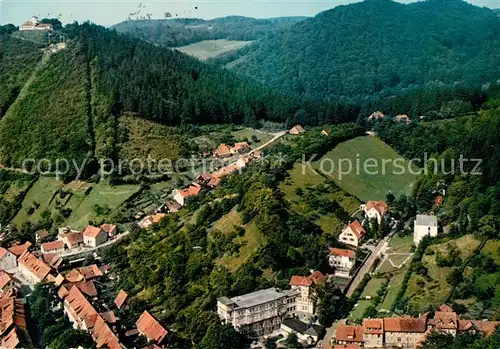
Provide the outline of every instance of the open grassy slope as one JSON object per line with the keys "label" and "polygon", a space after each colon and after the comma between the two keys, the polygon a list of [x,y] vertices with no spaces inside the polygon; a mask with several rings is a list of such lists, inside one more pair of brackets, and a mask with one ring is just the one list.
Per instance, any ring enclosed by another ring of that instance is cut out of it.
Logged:
{"label": "open grassy slope", "polygon": [[[334,180],[341,188],[363,201],[372,200],[384,200],[390,190],[394,195],[409,194],[416,179],[416,175],[409,173],[409,162],[403,159],[389,146],[378,138],[367,136],[362,136],[340,144],[313,164],[314,168],[325,174],[327,178]],[[398,165],[404,166],[404,173],[399,174],[402,170]],[[414,171],[418,169],[414,167],[410,168]],[[349,162],[352,166],[349,172]]]}
{"label": "open grassy slope", "polygon": [[214,58],[222,54],[232,51],[237,50],[251,43],[251,41],[240,41],[232,40],[220,39],[218,40],[204,40],[199,42],[176,48],[179,51],[191,56],[199,59],[203,61],[210,58]]}

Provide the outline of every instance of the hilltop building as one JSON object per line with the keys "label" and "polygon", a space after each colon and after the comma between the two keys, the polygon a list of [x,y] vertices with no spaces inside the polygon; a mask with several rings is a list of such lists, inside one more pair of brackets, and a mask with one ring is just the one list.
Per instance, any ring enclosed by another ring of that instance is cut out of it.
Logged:
{"label": "hilltop building", "polygon": [[351,271],[354,267],[356,262],[356,254],[353,250],[336,248],[329,248],[329,255],[328,259],[330,267],[335,269],[334,275],[340,277],[350,277]]}
{"label": "hilltop building", "polygon": [[22,24],[19,28],[20,31],[51,31],[54,29],[53,28],[52,24],[41,23],[38,17],[34,16],[29,20],[28,20]]}
{"label": "hilltop building", "polygon": [[429,236],[433,237],[437,236],[438,230],[437,217],[432,215],[417,215],[414,224],[414,242],[415,246],[418,246],[420,242],[425,236]]}
{"label": "hilltop building", "polygon": [[389,208],[387,204],[383,201],[367,201],[367,203],[363,205],[361,205],[361,210],[362,208],[364,212],[368,219],[377,219],[378,223],[380,224],[384,215],[388,212]]}

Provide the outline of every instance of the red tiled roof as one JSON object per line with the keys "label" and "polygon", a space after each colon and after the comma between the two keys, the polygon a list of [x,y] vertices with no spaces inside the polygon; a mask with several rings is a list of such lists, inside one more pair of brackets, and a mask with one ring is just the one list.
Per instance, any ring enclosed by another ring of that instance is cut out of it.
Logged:
{"label": "red tiled roof", "polygon": [[78,268],[78,270],[83,276],[86,280],[99,277],[103,275],[99,268],[98,268],[96,264],[94,264],[92,265]]}
{"label": "red tiled roof", "polygon": [[230,148],[225,144],[220,144],[214,152],[217,156],[223,156],[230,155],[231,153]]}
{"label": "red tiled roof", "polygon": [[71,232],[73,233],[69,233],[64,237],[66,237],[69,244],[72,245],[78,244],[83,242],[83,234],[80,232]]}
{"label": "red tiled roof", "polygon": [[444,304],[440,306],[439,309],[440,312],[445,312],[452,313],[454,312],[453,308],[445,304]]}
{"label": "red tiled roof", "polygon": [[301,125],[297,125],[293,127],[290,131],[291,134],[296,134],[305,132],[305,130]]}
{"label": "red tiled roof", "polygon": [[350,258],[354,258],[355,254],[354,251],[348,249],[332,248],[330,246],[329,250],[330,254],[338,256],[346,257]]}
{"label": "red tiled roof", "polygon": [[29,252],[25,252],[25,253],[21,255],[18,259],[19,264],[21,264],[27,268],[31,273],[35,275],[39,278],[43,280],[49,273],[51,269],[47,264],[37,258]]}
{"label": "red tiled roof", "polygon": [[497,326],[500,326],[500,321],[492,321],[472,320],[458,320],[458,329],[461,331],[467,331],[473,328],[474,328],[488,336],[493,334]]}
{"label": "red tiled roof", "polygon": [[112,324],[116,324],[117,320],[117,319],[113,311],[108,311],[99,314],[107,323]]}
{"label": "red tiled roof", "polygon": [[65,279],[69,282],[74,283],[79,282],[84,280],[84,278],[82,274],[76,269],[72,269],[69,273],[65,275]]}
{"label": "red tiled roof", "polygon": [[5,271],[0,269],[0,290],[3,290],[12,280],[12,278],[10,274],[9,274]]}
{"label": "red tiled roof", "polygon": [[100,234],[101,230],[102,229],[92,226],[88,225],[90,226],[87,226],[83,233],[84,236],[87,236],[95,238],[96,237]]}
{"label": "red tiled roof", "polygon": [[17,333],[17,329],[14,327],[6,336],[2,338],[1,343],[1,348],[17,348],[20,343],[20,341],[19,337]]}
{"label": "red tiled roof", "polygon": [[364,342],[363,338],[364,330],[363,326],[359,326],[345,325],[341,324],[336,327],[335,338],[336,341],[363,343]]}
{"label": "red tiled roof", "polygon": [[93,331],[92,332],[92,336],[96,343],[96,348],[118,349],[122,348],[118,338],[113,332],[108,325],[105,320],[101,316],[97,315]]}
{"label": "red tiled roof", "polygon": [[363,321],[364,333],[375,334],[383,334],[384,328],[384,324],[383,319],[364,319]]}
{"label": "red tiled roof", "polygon": [[59,298],[64,299],[69,293],[68,289],[63,285],[63,287],[62,285],[58,291],[58,294]]}
{"label": "red tiled roof", "polygon": [[10,252],[6,249],[2,247],[0,247],[0,259],[1,259],[8,253]]}
{"label": "red tiled roof", "polygon": [[138,330],[150,340],[154,341],[158,344],[160,344],[168,333],[168,331],[160,325],[160,324],[148,311],[144,311],[139,318],[136,323]]}
{"label": "red tiled roof", "polygon": [[102,224],[100,227],[101,230],[109,234],[115,234],[117,227],[116,225],[112,224]]}
{"label": "red tiled roof", "polygon": [[62,284],[65,280],[63,276],[61,275],[63,274],[58,274],[55,279],[54,282],[56,286],[58,286],[62,285]]}
{"label": "red tiled roof", "polygon": [[31,242],[27,241],[23,244],[15,244],[8,248],[9,251],[15,255],[19,257],[31,247]]}
{"label": "red tiled roof", "polygon": [[368,201],[366,204],[366,209],[367,211],[373,208],[377,210],[381,215],[384,215],[388,210],[388,205],[383,201]]}
{"label": "red tiled roof", "polygon": [[81,292],[91,297],[96,297],[98,294],[97,290],[93,281],[91,280],[87,281],[82,281],[75,284],[75,286],[79,288]]}
{"label": "red tiled roof", "polygon": [[50,251],[59,249],[64,248],[64,242],[60,240],[55,240],[57,241],[48,242],[41,244],[42,249],[45,251]]}
{"label": "red tiled roof", "polygon": [[123,305],[128,297],[128,295],[124,290],[120,290],[116,298],[115,298],[114,302],[118,309],[120,309]]}
{"label": "red tiled roof", "polygon": [[291,286],[310,286],[312,285],[312,281],[310,277],[304,276],[299,276],[293,275],[295,276],[292,276],[290,281],[289,284]]}
{"label": "red tiled roof", "polygon": [[217,187],[220,183],[222,179],[220,175],[217,174],[212,177],[212,178],[208,183],[209,186],[213,187]]}
{"label": "red tiled roof", "polygon": [[448,312],[436,311],[434,317],[436,328],[441,329],[457,329],[458,327],[458,318],[456,313],[452,312]]}
{"label": "red tiled roof", "polygon": [[179,189],[178,192],[179,193],[184,197],[190,197],[198,195],[201,190],[201,187],[198,185],[191,184],[190,186],[184,189]]}
{"label": "red tiled roof", "polygon": [[238,151],[248,149],[250,147],[248,143],[246,142],[239,142],[234,144],[233,150]]}
{"label": "red tiled roof", "polygon": [[87,328],[93,328],[98,316],[97,312],[94,308],[87,300],[78,287],[71,287],[68,294],[65,296],[65,300],[79,323],[85,322]]}
{"label": "red tiled roof", "polygon": [[357,219],[351,223],[348,226],[356,236],[359,240],[360,239],[364,236],[366,232],[365,231]]}
{"label": "red tiled roof", "polygon": [[387,332],[417,332],[424,333],[426,330],[426,322],[424,318],[383,318],[384,324],[384,330]]}
{"label": "red tiled roof", "polygon": [[314,271],[311,275],[310,277],[315,284],[322,282],[325,277],[325,275],[319,271]]}
{"label": "red tiled roof", "polygon": [[39,239],[43,239],[49,236],[49,232],[46,230],[40,230],[35,233],[36,235]]}
{"label": "red tiled roof", "polygon": [[167,215],[164,213],[156,213],[151,216],[152,223],[156,224],[160,223],[160,221]]}

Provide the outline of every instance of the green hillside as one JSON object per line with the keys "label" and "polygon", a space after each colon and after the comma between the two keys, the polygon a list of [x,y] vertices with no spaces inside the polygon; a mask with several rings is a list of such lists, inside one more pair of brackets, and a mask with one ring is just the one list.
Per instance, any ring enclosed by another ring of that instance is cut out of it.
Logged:
{"label": "green hillside", "polygon": [[[409,168],[415,173],[419,169],[415,166],[410,166],[407,160],[398,155],[391,147],[376,137],[364,136],[347,141],[338,145],[319,160],[313,164],[314,168],[336,182],[341,188],[363,201],[374,200],[385,200],[386,194],[391,192],[396,196],[404,194],[409,196],[418,176],[409,172]],[[350,172],[348,161],[353,168]],[[400,165],[404,167],[404,172],[400,169]]]}
{"label": "green hillside", "polygon": [[430,0],[406,4],[385,0],[367,0],[360,3],[340,6],[294,25],[288,30],[262,40],[240,51],[243,58],[230,65],[233,70],[277,88],[320,98],[364,100],[368,96],[377,98],[390,96],[412,88],[436,86],[453,86],[458,84],[479,86],[483,83],[496,81],[500,76],[500,69],[495,57],[500,55],[499,35],[500,31],[500,18],[491,10],[474,6],[460,0]]}
{"label": "green hillside", "polygon": [[237,50],[251,43],[250,41],[240,41],[221,39],[216,40],[206,40],[184,46],[176,48],[181,52],[201,60],[206,60],[210,58],[214,58],[222,54],[233,51]]}
{"label": "green hillside", "polygon": [[286,30],[296,23],[306,19],[306,17],[282,17],[266,19],[260,19],[238,16],[229,16],[207,20],[192,18],[179,18],[159,20],[130,20],[119,23],[113,26],[118,32],[133,35],[141,39],[169,47],[178,47],[206,40],[217,40],[221,39],[247,41],[259,39],[283,30]]}

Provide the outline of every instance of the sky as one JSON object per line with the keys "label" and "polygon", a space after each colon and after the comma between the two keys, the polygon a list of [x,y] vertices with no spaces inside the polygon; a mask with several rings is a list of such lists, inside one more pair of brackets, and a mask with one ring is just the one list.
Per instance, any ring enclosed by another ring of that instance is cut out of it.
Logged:
{"label": "sky", "polygon": [[[95,23],[107,26],[112,25],[127,19],[130,13],[141,11],[138,15],[133,15],[132,19],[150,13],[153,19],[165,18],[165,13],[169,13],[174,17],[193,17],[206,19],[234,15],[239,15],[260,18],[287,16],[313,16],[320,12],[342,4],[356,2],[356,0],[240,0],[177,0],[173,1],[167,0],[145,1],[123,0],[0,0],[0,24],[14,23],[18,25],[35,15],[39,17],[58,17],[64,23],[89,20]],[[467,0],[475,5],[493,8],[500,8],[500,0]],[[399,2],[410,2],[413,0],[402,0]]]}

